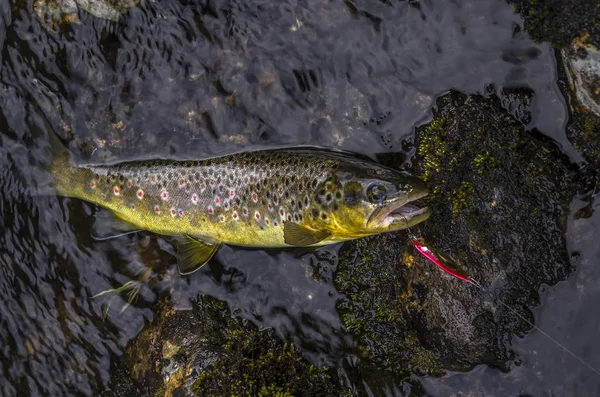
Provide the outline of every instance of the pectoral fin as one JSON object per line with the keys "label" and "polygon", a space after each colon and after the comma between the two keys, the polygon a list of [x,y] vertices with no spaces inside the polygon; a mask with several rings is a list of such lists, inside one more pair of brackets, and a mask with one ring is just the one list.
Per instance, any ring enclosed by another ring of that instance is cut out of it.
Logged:
{"label": "pectoral fin", "polygon": [[319,242],[332,235],[330,231],[314,231],[294,223],[287,221],[284,225],[284,240],[286,244],[297,246],[308,246]]}
{"label": "pectoral fin", "polygon": [[186,235],[178,244],[177,248],[178,256],[178,265],[180,274],[185,275],[193,273],[199,269],[211,259],[221,246],[221,243],[209,243],[198,240]]}

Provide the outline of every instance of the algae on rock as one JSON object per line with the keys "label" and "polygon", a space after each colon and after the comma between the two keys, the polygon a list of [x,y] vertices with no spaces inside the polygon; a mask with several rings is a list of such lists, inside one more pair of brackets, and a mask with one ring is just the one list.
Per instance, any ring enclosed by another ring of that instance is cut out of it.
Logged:
{"label": "algae on rock", "polygon": [[294,346],[283,343],[272,330],[261,331],[254,326],[240,319],[232,318],[226,303],[207,296],[198,296],[191,311],[174,311],[168,297],[163,296],[159,301],[155,322],[144,329],[127,349],[115,372],[119,374],[113,381],[111,393],[126,394],[130,396],[141,395],[170,396],[311,396],[316,395],[339,396],[350,396],[349,389],[342,387],[335,373],[325,367],[315,367],[305,360]]}
{"label": "algae on rock", "polygon": [[[571,270],[562,227],[569,203],[583,183],[581,176],[555,146],[524,130],[523,124],[510,117],[497,97],[468,96],[452,92],[438,99],[438,110],[431,124],[417,129],[415,143],[417,154],[413,161],[415,173],[427,181],[431,194],[421,201],[433,209],[432,217],[412,230],[445,252],[497,297],[524,316],[530,318],[529,307],[538,303],[537,290],[544,284],[553,284],[566,278]],[[468,284],[446,275],[413,250],[405,231],[350,242],[342,249],[335,281],[339,290],[348,296],[337,306],[347,328],[366,349],[371,360],[383,368],[406,374],[418,369],[436,376],[445,369],[467,369],[479,363],[502,366],[513,356],[508,347],[510,336],[524,332],[530,327],[488,295]]]}

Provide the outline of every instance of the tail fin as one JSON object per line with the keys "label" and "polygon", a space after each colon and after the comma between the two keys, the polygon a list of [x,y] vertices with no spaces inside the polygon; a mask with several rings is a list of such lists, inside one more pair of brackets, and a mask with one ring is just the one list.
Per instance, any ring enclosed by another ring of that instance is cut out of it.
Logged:
{"label": "tail fin", "polygon": [[47,170],[49,174],[49,178],[40,178],[31,186],[26,189],[28,194],[32,196],[45,196],[66,195],[63,189],[70,176],[70,170],[72,167],[70,163],[70,153],[60,137],[52,130],[49,134],[51,157],[50,163]]}

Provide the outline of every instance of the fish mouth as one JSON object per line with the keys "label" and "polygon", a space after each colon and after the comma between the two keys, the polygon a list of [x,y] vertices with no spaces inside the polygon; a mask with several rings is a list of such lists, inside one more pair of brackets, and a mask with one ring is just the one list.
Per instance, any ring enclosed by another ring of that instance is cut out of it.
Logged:
{"label": "fish mouth", "polygon": [[406,200],[397,199],[385,204],[373,213],[367,224],[367,228],[377,230],[386,229],[390,231],[404,229],[411,227],[428,219],[432,212],[430,208],[425,206],[420,207],[414,202],[428,194],[425,191],[420,194],[416,194]]}

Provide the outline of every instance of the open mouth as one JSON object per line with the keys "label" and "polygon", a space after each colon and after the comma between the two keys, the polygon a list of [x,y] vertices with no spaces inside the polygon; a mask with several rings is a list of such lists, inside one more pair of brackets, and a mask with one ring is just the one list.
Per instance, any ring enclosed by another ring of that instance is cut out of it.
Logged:
{"label": "open mouth", "polygon": [[401,228],[403,222],[405,227],[409,227],[421,222],[428,218],[431,213],[430,207],[425,207],[421,208],[412,203],[408,203],[402,206],[392,209],[382,218],[382,226],[388,226],[392,224],[398,224]]}

